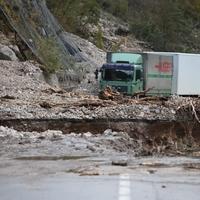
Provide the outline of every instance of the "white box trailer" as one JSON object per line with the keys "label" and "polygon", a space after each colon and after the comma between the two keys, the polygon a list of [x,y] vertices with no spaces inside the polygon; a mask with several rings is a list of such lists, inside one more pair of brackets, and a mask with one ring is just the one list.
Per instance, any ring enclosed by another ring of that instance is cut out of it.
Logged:
{"label": "white box trailer", "polygon": [[144,80],[145,89],[152,89],[148,93],[148,95],[161,95],[166,96],[173,95],[200,95],[200,54],[175,53],[173,52],[144,52],[144,74],[145,82]]}

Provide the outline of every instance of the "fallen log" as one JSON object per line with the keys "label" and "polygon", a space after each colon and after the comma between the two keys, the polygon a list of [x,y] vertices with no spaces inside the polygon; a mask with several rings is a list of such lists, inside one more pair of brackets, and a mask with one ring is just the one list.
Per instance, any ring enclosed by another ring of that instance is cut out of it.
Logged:
{"label": "fallen log", "polygon": [[147,93],[151,90],[155,88],[153,87],[151,88],[147,88],[146,90],[134,93],[132,96],[133,97],[135,97],[146,96],[146,92]]}

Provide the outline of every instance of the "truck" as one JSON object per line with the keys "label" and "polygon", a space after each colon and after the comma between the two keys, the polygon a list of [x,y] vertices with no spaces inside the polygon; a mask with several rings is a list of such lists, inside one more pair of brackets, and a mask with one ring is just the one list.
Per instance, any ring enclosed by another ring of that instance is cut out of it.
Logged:
{"label": "truck", "polygon": [[114,89],[122,93],[129,95],[131,95],[139,91],[143,90],[143,65],[142,56],[141,54],[133,53],[107,53],[107,63],[102,66],[101,70],[100,89],[103,90],[106,86],[110,86]]}
{"label": "truck", "polygon": [[129,95],[133,95],[138,92],[147,91],[146,94],[148,96],[168,96],[173,95],[192,96],[196,96],[200,95],[200,54],[194,54],[171,52],[142,52],[144,53],[109,52],[107,55],[107,59],[106,63],[102,66],[101,70],[100,89],[103,90],[107,85],[118,91],[125,94]]}

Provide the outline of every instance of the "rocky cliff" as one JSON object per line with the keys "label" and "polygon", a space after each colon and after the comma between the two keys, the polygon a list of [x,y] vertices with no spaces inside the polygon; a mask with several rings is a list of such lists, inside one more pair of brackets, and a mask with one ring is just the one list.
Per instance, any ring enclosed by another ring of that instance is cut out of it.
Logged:
{"label": "rocky cliff", "polygon": [[[86,41],[82,40],[77,37],[65,32],[48,9],[45,2],[40,0],[26,1],[21,0],[17,1],[10,0],[6,1],[2,1],[0,1],[1,21],[1,29],[4,33],[9,35],[10,41],[5,44],[6,36],[1,32],[0,58],[4,60],[14,60],[12,61],[35,59],[44,65],[43,69],[49,74],[56,73],[56,75],[51,75],[47,77],[50,83],[55,83],[61,80],[61,86],[67,89],[70,89],[76,86],[85,79],[87,73],[94,70],[97,66],[102,64],[105,57],[105,53]],[[77,41],[81,45],[81,48],[73,41]],[[97,54],[92,53],[97,52]]]}

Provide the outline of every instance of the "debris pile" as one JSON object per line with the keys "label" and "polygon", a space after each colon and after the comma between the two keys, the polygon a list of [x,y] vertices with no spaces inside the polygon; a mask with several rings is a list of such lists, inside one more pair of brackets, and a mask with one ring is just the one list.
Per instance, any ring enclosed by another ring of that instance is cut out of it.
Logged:
{"label": "debris pile", "polygon": [[109,86],[108,86],[102,91],[100,91],[99,96],[100,99],[107,100],[118,100],[123,98],[121,94],[117,91],[113,91],[113,89]]}
{"label": "debris pile", "polygon": [[[196,141],[191,143],[185,138],[180,138],[175,135],[168,136],[170,135],[151,137],[146,135],[133,137],[134,138],[130,137],[128,133],[124,132],[118,132],[108,129],[101,133],[95,135],[89,132],[83,133],[71,133],[67,135],[63,135],[62,131],[49,130],[44,132],[23,132],[17,131],[11,128],[0,126],[0,138],[1,146],[0,151],[2,152],[4,148],[13,149],[10,147],[17,148],[14,144],[26,145],[34,147],[34,144],[37,150],[39,144],[44,145],[60,145],[59,151],[64,152],[69,152],[78,153],[78,151],[81,155],[100,154],[111,154],[115,155],[119,154],[124,153],[131,156],[144,156],[161,155],[174,156],[178,155],[185,156],[189,155],[193,157],[200,157],[200,143]],[[113,165],[120,165],[123,163],[117,163],[113,161]]]}

